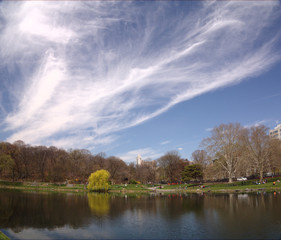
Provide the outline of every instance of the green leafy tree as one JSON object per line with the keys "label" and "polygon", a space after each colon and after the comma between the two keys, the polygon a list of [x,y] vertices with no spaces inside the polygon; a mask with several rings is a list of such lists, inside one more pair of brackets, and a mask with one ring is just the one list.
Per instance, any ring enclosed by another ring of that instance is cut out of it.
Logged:
{"label": "green leafy tree", "polygon": [[10,171],[11,171],[15,164],[15,163],[11,156],[10,155],[4,154],[5,155],[1,155],[0,158],[0,170],[5,171],[5,170]]}
{"label": "green leafy tree", "polygon": [[91,174],[88,180],[88,184],[87,188],[90,190],[95,191],[107,191],[109,186],[109,180],[110,174],[107,170],[101,169],[103,170],[99,170]]}
{"label": "green leafy tree", "polygon": [[196,179],[202,179],[203,175],[203,170],[201,165],[199,164],[191,164],[193,165],[185,166],[185,167],[182,173],[182,179],[184,182],[188,182],[192,179],[198,180]]}

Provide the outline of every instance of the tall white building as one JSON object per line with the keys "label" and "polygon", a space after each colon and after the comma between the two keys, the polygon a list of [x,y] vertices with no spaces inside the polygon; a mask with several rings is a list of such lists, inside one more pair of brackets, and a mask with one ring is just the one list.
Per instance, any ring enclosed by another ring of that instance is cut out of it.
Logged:
{"label": "tall white building", "polygon": [[271,138],[275,138],[281,140],[281,124],[278,124],[274,129],[269,131],[269,134]]}
{"label": "tall white building", "polygon": [[143,161],[140,155],[138,153],[137,159],[136,157],[137,162],[137,166],[141,165]]}

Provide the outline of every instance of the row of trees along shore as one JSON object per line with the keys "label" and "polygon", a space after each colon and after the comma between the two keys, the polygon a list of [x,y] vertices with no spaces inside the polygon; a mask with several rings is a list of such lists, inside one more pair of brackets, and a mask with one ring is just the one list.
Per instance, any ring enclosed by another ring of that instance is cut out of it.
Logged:
{"label": "row of trees along shore", "polygon": [[277,139],[271,139],[268,134],[268,129],[264,125],[254,126],[250,128],[246,128],[237,123],[221,124],[221,125],[212,129],[209,138],[204,139],[200,145],[201,149],[193,152],[191,161],[181,158],[180,154],[176,151],[170,151],[156,160],[150,161],[145,161],[139,167],[133,163],[126,164],[122,159],[112,156],[108,157],[103,153],[93,154],[87,150],[83,149],[66,150],[57,148],[53,146],[49,147],[43,146],[33,146],[26,144],[22,141],[17,141],[12,144],[7,142],[0,142],[0,177],[2,180],[19,181],[37,181],[59,183],[68,181],[70,183],[86,183],[91,173],[101,169],[107,170],[110,174],[110,179],[111,183],[139,182],[144,183],[155,183],[163,181],[168,182],[186,182],[190,180],[199,180],[214,181],[227,178],[229,182],[238,177],[245,176],[255,176],[262,180],[265,174],[270,172],[275,175],[280,173],[281,167],[281,141]]}

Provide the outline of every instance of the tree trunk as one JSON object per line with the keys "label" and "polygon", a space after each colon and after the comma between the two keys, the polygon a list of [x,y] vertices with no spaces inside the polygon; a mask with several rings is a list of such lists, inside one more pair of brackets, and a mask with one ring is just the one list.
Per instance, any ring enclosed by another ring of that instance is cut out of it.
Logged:
{"label": "tree trunk", "polygon": [[229,171],[229,183],[232,183],[233,182],[232,179],[233,174],[232,167]]}
{"label": "tree trunk", "polygon": [[260,170],[260,184],[262,182],[263,178],[263,170]]}

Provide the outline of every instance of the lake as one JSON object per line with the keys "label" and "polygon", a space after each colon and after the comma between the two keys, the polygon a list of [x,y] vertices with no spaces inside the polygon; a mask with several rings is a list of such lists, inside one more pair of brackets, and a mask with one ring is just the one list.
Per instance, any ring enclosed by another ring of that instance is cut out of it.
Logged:
{"label": "lake", "polygon": [[16,191],[0,191],[0,230],[11,238],[30,239],[227,239],[281,239],[281,193],[275,193],[227,194],[202,194],[126,195],[120,196],[116,195],[91,193],[87,194],[22,192]]}

